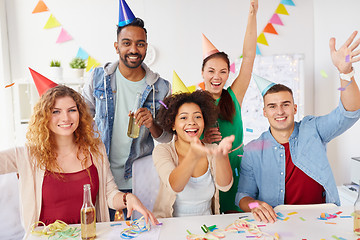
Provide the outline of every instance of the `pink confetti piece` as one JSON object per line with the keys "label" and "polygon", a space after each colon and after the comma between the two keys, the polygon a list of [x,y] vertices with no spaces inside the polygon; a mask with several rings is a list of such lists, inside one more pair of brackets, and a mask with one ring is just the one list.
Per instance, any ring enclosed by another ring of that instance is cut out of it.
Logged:
{"label": "pink confetti piece", "polygon": [[255,209],[253,208],[259,207],[259,203],[257,202],[252,202],[248,204],[248,205],[250,209]]}
{"label": "pink confetti piece", "polygon": [[239,157],[243,157],[243,155],[236,155]]}
{"label": "pink confetti piece", "polygon": [[350,55],[346,55],[345,60],[345,62],[350,62]]}
{"label": "pink confetti piece", "polygon": [[163,102],[160,100],[159,99],[159,103],[163,105],[165,108],[166,109],[168,109],[167,105]]}
{"label": "pink confetti piece", "polygon": [[233,152],[237,150],[242,147],[243,143],[241,145],[236,148],[229,151],[229,153]]}

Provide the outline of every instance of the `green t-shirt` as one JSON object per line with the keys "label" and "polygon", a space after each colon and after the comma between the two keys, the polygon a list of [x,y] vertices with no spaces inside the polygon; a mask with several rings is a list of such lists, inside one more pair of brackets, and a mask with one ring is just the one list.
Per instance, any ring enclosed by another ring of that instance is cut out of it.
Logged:
{"label": "green t-shirt", "polygon": [[[242,157],[237,155],[243,155],[243,147],[229,154],[229,158],[233,173],[234,182],[232,188],[227,192],[220,192],[220,212],[235,211],[242,211],[235,203],[235,198],[238,186],[239,177],[240,171],[240,166]],[[231,135],[235,135],[235,139],[233,143],[233,149],[239,147],[243,142],[243,126],[241,114],[241,107],[234,93],[229,86],[227,90],[230,95],[234,104],[235,112],[232,123],[223,119],[218,118],[219,127],[221,134],[223,138]],[[217,105],[220,101],[220,97],[217,101]]]}

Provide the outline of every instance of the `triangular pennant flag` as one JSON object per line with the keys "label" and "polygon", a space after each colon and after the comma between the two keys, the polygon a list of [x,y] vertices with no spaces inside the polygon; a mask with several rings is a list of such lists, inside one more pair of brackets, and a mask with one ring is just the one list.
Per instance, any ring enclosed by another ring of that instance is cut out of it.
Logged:
{"label": "triangular pennant flag", "polygon": [[275,9],[275,13],[285,15],[289,15],[284,5],[283,4],[279,4],[276,10]]}
{"label": "triangular pennant flag", "polygon": [[49,89],[59,85],[45,77],[39,73],[30,68],[29,69],[31,74],[37,89],[40,96],[41,96]]}
{"label": "triangular pennant flag", "polygon": [[262,55],[260,50],[258,44],[256,44],[256,55]]}
{"label": "triangular pennant flag", "polygon": [[274,34],[278,35],[277,31],[275,29],[271,23],[268,23],[264,29],[263,32]]}
{"label": "triangular pennant flag", "polygon": [[275,13],[275,15],[274,13],[272,17],[269,22],[270,23],[279,25],[283,25],[283,24],[279,16],[277,16],[279,15]]}
{"label": "triangular pennant flag", "polygon": [[49,11],[48,7],[46,5],[43,1],[44,0],[39,0],[39,1],[34,9],[32,13],[35,14],[33,13],[37,13]]}
{"label": "triangular pennant flag", "polygon": [[205,90],[205,84],[206,83],[202,82],[197,85],[203,90]]}
{"label": "triangular pennant flag", "polygon": [[100,63],[90,56],[89,56],[87,61],[86,72],[87,72],[93,68],[94,68],[100,65]]}
{"label": "triangular pennant flag", "polygon": [[187,87],[190,92],[191,93],[195,91],[196,89],[196,85],[191,85],[193,86],[189,86]]}
{"label": "triangular pennant flag", "polygon": [[281,0],[281,2],[280,3],[284,5],[295,6],[294,2],[291,0]]}
{"label": "triangular pennant flag", "polygon": [[257,43],[264,44],[262,45],[267,45],[268,47],[268,43],[263,32],[258,36],[257,41]]}
{"label": "triangular pennant flag", "polygon": [[84,60],[88,59],[89,56],[87,52],[80,47],[78,50],[76,57],[79,58],[83,59]]}
{"label": "triangular pennant flag", "polygon": [[230,71],[233,73],[235,73],[235,63],[232,63],[230,66]]}
{"label": "triangular pennant flag", "polygon": [[203,59],[204,59],[213,54],[219,52],[217,48],[212,44],[204,34],[202,34],[202,41],[203,55]]}
{"label": "triangular pennant flag", "polygon": [[72,37],[66,32],[64,28],[62,28],[57,40],[56,43],[62,43],[67,41],[72,40]]}
{"label": "triangular pennant flag", "polygon": [[179,77],[175,71],[173,71],[173,75],[172,88],[172,94],[179,93],[186,93],[190,91],[188,89]]}
{"label": "triangular pennant flag", "polygon": [[258,88],[262,95],[263,97],[267,91],[273,86],[276,84],[268,80],[253,73],[252,75]]}
{"label": "triangular pennant flag", "polygon": [[48,29],[57,27],[61,26],[61,25],[53,15],[51,14],[47,22],[44,27],[44,29]]}

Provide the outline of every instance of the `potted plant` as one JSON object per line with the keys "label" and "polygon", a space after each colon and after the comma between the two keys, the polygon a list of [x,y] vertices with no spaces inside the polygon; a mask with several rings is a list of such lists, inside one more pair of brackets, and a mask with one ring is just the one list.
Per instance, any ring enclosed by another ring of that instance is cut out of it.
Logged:
{"label": "potted plant", "polygon": [[73,69],[74,75],[74,76],[78,78],[82,78],[84,74],[84,69],[86,68],[86,64],[85,60],[78,57],[76,57],[72,59],[70,63],[70,67]]}
{"label": "potted plant", "polygon": [[51,77],[55,79],[55,80],[59,80],[62,79],[63,71],[61,66],[61,62],[58,60],[51,60],[50,65],[50,73]]}

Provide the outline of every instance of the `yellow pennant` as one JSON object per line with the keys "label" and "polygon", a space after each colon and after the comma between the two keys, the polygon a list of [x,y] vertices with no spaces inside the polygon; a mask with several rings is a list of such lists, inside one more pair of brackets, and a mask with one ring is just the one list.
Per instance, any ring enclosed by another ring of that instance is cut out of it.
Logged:
{"label": "yellow pennant", "polygon": [[275,12],[275,13],[285,15],[289,15],[289,14],[286,9],[284,5],[283,4],[279,4]]}
{"label": "yellow pennant", "polygon": [[100,63],[90,56],[89,55],[87,62],[86,72],[90,71],[91,69],[96,67],[100,65]]}
{"label": "yellow pennant", "polygon": [[269,46],[267,41],[263,32],[258,36],[257,40],[257,44],[258,43]]}
{"label": "yellow pennant", "polygon": [[44,25],[44,29],[48,29],[57,27],[61,26],[61,25],[53,15],[51,14],[45,26]]}

